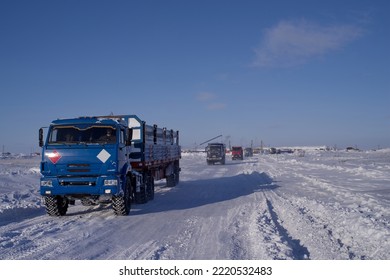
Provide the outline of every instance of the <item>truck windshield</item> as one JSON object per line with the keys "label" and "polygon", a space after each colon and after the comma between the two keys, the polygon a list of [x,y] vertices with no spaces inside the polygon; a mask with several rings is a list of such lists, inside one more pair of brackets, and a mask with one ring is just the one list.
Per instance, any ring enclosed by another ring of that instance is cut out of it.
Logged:
{"label": "truck windshield", "polygon": [[74,126],[52,126],[49,133],[48,144],[97,144],[116,143],[116,129],[111,126],[84,126],[80,125]]}
{"label": "truck windshield", "polygon": [[210,146],[209,148],[210,152],[220,152],[222,147],[223,146],[212,145],[214,146]]}

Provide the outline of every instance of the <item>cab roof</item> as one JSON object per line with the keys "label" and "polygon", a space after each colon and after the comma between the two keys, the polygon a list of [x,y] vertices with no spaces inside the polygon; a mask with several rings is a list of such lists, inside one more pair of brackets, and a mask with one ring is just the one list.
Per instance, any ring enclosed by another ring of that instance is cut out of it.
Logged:
{"label": "cab roof", "polygon": [[113,125],[115,126],[119,124],[126,125],[126,123],[122,120],[109,118],[99,117],[78,117],[80,118],[60,119],[59,119],[52,121],[52,125],[57,125],[84,124],[98,124],[109,125]]}

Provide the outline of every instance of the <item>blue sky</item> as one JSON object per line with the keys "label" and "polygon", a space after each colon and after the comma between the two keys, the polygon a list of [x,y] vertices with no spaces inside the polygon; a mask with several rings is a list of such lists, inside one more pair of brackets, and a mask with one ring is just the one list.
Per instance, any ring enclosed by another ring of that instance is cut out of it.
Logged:
{"label": "blue sky", "polygon": [[180,130],[182,147],[192,147],[220,134],[233,145],[263,144],[270,146],[321,145],[343,147],[356,145],[363,148],[390,147],[390,31],[390,1],[280,1],[246,0],[150,1],[49,0],[43,1],[0,0],[0,129],[0,144],[6,151],[17,152],[37,151],[38,128],[49,124],[54,119],[88,115],[121,114],[137,114],[148,123]]}

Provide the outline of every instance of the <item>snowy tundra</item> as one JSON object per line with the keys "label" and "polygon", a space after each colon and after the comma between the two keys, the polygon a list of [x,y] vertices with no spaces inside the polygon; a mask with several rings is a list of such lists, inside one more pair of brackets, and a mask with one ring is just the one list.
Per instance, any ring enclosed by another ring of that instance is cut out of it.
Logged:
{"label": "snowy tundra", "polygon": [[227,160],[226,165],[207,166],[204,153],[183,153],[181,163],[181,182],[176,187],[167,188],[164,181],[157,181],[155,199],[145,204],[133,204],[130,215],[122,217],[115,216],[109,205],[86,207],[78,203],[70,207],[66,216],[54,217],[47,216],[39,194],[39,157],[0,158],[0,260],[24,260],[57,259],[74,260],[107,259],[118,260],[131,259],[154,260],[228,260],[322,259],[329,260],[362,259],[390,260],[390,148],[376,151],[357,152],[335,151],[308,151],[303,157],[296,154],[258,155],[240,160]]}

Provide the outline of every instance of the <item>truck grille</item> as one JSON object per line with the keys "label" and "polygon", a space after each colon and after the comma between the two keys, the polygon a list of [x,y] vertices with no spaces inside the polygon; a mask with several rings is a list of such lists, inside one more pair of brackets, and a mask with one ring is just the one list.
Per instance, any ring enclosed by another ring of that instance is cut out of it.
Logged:
{"label": "truck grille", "polygon": [[59,182],[61,186],[96,186],[96,182],[90,181],[61,181]]}
{"label": "truck grille", "polygon": [[67,168],[68,166],[67,171],[71,173],[81,173],[90,172],[90,165],[88,164],[69,164],[68,163]]}

